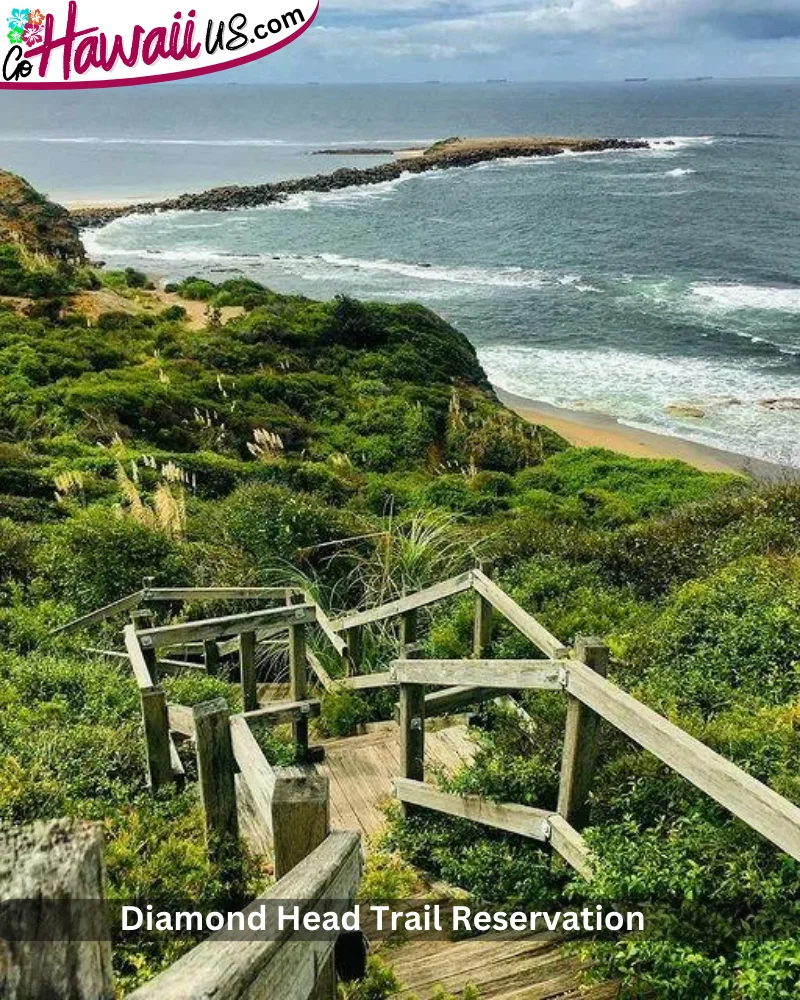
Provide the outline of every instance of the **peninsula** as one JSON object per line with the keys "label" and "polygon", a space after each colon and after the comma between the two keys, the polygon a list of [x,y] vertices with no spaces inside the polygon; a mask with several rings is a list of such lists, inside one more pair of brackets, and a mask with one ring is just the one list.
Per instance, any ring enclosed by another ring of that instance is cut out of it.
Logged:
{"label": "peninsula", "polygon": [[550,157],[567,153],[593,153],[650,149],[646,141],[614,138],[503,137],[499,138],[469,139],[451,138],[435,143],[426,150],[398,154],[389,162],[366,168],[342,168],[330,173],[249,186],[225,186],[161,201],[115,206],[76,207],[72,213],[73,221],[82,229],[101,227],[119,218],[139,214],[152,214],[162,211],[225,211],[263,206],[280,202],[293,195],[310,192],[325,192],[355,186],[372,185],[394,180],[407,173],[416,174],[432,170],[471,166],[483,162],[505,158]]}

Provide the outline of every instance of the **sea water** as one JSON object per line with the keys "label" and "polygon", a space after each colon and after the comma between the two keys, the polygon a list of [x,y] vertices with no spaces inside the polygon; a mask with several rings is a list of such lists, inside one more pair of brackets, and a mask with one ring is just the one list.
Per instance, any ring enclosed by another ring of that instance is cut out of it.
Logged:
{"label": "sea water", "polygon": [[339,292],[387,301],[418,299],[467,333],[494,383],[515,393],[558,405],[610,414],[630,424],[800,466],[800,83],[789,81],[708,81],[611,85],[420,85],[371,87],[165,86],[86,94],[0,94],[6,125],[0,140],[0,165],[18,171],[58,199],[88,202],[169,195],[225,183],[251,183],[381,162],[381,157],[314,156],[314,149],[368,145],[396,149],[451,135],[549,134],[650,138],[652,150],[498,162],[408,177],[373,187],[294,196],[281,205],[231,213],[177,213],[125,219],[85,235],[89,250],[112,267],[136,266],[167,281],[194,273],[216,280],[243,273],[279,290],[326,298]]}

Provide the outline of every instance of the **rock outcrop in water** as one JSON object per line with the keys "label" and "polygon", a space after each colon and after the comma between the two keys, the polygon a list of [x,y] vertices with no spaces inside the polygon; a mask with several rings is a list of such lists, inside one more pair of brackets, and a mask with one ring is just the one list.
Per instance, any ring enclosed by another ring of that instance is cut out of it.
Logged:
{"label": "rock outcrop in water", "polygon": [[226,211],[264,206],[286,200],[291,195],[314,192],[327,192],[355,186],[373,185],[395,180],[405,174],[419,174],[427,171],[471,166],[486,161],[511,158],[556,156],[567,152],[586,153],[648,149],[649,143],[638,140],[614,139],[510,139],[488,140],[449,140],[436,144],[419,156],[394,161],[367,168],[342,168],[330,173],[259,185],[218,187],[199,194],[185,194],[173,199],[117,207],[82,209],[72,213],[73,222],[81,228],[96,228],[126,216],[138,214],[152,214],[163,211]]}

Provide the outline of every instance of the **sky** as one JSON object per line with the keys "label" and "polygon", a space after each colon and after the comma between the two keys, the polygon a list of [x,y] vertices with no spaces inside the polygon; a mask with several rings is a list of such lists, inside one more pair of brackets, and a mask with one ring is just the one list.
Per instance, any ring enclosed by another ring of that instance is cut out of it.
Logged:
{"label": "sky", "polygon": [[297,42],[251,66],[226,75],[241,82],[346,82],[477,81],[498,77],[516,81],[557,80],[616,80],[633,76],[670,79],[700,76],[800,76],[800,0],[321,0],[316,23]]}

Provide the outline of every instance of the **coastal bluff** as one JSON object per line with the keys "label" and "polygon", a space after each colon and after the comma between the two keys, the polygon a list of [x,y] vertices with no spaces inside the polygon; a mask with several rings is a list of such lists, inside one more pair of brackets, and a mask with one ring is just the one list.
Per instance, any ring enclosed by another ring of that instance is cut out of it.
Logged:
{"label": "coastal bluff", "polygon": [[136,214],[153,214],[164,211],[224,211],[265,206],[283,201],[292,195],[311,192],[327,192],[355,186],[373,185],[395,180],[405,174],[420,174],[428,171],[471,166],[496,159],[550,157],[571,153],[600,153],[610,151],[633,151],[651,148],[646,141],[615,138],[576,138],[507,137],[487,139],[468,139],[452,138],[438,142],[412,156],[398,156],[390,162],[366,168],[341,168],[331,173],[256,185],[219,187],[195,194],[184,194],[171,199],[120,206],[79,208],[71,213],[72,222],[81,229],[102,227],[117,219]]}

